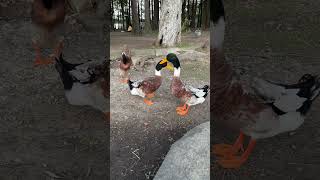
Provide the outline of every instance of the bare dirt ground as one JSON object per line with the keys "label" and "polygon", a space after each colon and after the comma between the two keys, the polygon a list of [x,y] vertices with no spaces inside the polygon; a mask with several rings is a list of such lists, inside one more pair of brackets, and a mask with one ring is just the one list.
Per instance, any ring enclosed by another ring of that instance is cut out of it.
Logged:
{"label": "bare dirt ground", "polygon": [[[0,179],[10,180],[17,179],[29,180],[54,179],[105,179],[109,173],[107,166],[109,139],[105,120],[102,113],[94,110],[89,107],[81,107],[69,105],[64,96],[63,86],[53,65],[34,69],[33,64],[35,55],[31,44],[30,29],[31,19],[25,18],[8,19],[1,17],[0,22],[0,70],[1,74],[0,83]],[[90,59],[103,61],[106,54],[104,38],[102,31],[103,20],[88,17],[88,30],[81,29],[79,33],[73,32],[67,34],[64,52],[65,59],[72,62],[82,62]],[[47,54],[52,52],[47,50]]]}
{"label": "bare dirt ground", "polygon": [[[111,72],[111,134],[110,132],[111,140],[110,154],[111,160],[111,179],[117,180],[152,179],[156,173],[171,145],[189,130],[194,127],[204,122],[209,121],[209,99],[203,104],[190,108],[189,116],[181,117],[177,115],[175,109],[180,103],[170,92],[169,87],[173,73],[166,70],[162,70],[163,78],[163,83],[153,99],[155,105],[149,106],[145,105],[142,98],[130,95],[128,85],[119,83],[119,72],[117,62],[113,60]],[[153,51],[152,44],[156,36],[133,36],[129,33],[112,32],[111,35],[111,57],[119,57],[123,44],[127,44],[134,54],[137,54],[132,58],[140,57],[144,54],[148,56]],[[182,68],[182,78],[184,82],[195,87],[202,86],[209,83],[209,58],[202,58],[195,61],[180,59]],[[167,54],[162,56],[149,60],[144,67],[138,70],[133,69],[130,71],[131,75],[131,79],[136,80],[145,78],[154,75],[154,68],[156,63]],[[196,38],[191,34],[184,35],[182,40],[181,51],[195,49],[201,46],[205,40],[209,40],[208,31],[202,37]],[[205,53],[209,54],[208,49]]]}
{"label": "bare dirt ground", "polygon": [[[240,1],[233,0],[229,1],[225,1],[225,5],[227,16],[227,30],[225,48],[228,59],[238,73],[243,74],[244,81],[247,76],[256,76],[275,81],[292,83],[297,81],[303,73],[320,73],[319,32],[320,28],[319,15],[319,1],[296,0],[284,1],[270,1],[254,0]],[[319,121],[320,115],[320,99],[317,99],[306,119],[304,124],[294,132],[281,134],[275,137],[259,141],[254,150],[247,163],[237,170],[226,170],[218,167],[215,163],[212,172],[214,179],[229,180],[239,179],[248,180],[278,179],[289,180],[297,179],[314,180],[319,178],[320,160],[320,133],[319,129],[320,125]],[[238,134],[220,129],[216,128],[213,129],[212,139],[216,143],[233,143]]]}

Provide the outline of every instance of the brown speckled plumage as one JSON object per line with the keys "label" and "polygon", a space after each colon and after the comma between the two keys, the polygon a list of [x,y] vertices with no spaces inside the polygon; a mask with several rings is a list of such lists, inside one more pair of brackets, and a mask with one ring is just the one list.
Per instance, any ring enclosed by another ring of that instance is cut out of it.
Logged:
{"label": "brown speckled plumage", "polygon": [[127,46],[125,46],[123,51],[124,55],[122,55],[120,59],[120,63],[119,67],[121,72],[121,74],[120,74],[122,78],[128,78],[128,72],[130,69],[130,68],[132,65],[131,53]]}
{"label": "brown speckled plumage", "polygon": [[149,77],[143,80],[141,83],[140,87],[145,94],[150,94],[155,92],[161,85],[162,81],[162,77],[160,76],[157,76],[153,77]]}
{"label": "brown speckled plumage", "polygon": [[32,7],[32,11],[31,14],[33,23],[49,31],[50,31],[56,26],[64,22],[65,14],[66,16],[65,0],[54,0],[52,3],[52,8],[50,9],[46,9],[44,5],[42,0],[34,0]]}
{"label": "brown speckled plumage", "polygon": [[249,94],[244,93],[242,85],[238,82],[232,82],[233,72],[231,67],[225,60],[223,52],[217,49],[211,49],[211,58],[213,63],[212,68],[213,66],[211,77],[213,79],[212,88],[213,93],[211,93],[212,99],[211,103],[213,116],[216,122],[226,125],[230,128],[237,130],[244,128],[248,128],[254,124],[257,117],[260,112],[268,108],[266,105],[258,102],[262,101],[253,96]]}
{"label": "brown speckled plumage", "polygon": [[184,85],[180,79],[179,77],[173,77],[173,78],[170,89],[171,89],[171,93],[176,97],[184,101],[185,102],[193,95],[188,91],[187,91]]}

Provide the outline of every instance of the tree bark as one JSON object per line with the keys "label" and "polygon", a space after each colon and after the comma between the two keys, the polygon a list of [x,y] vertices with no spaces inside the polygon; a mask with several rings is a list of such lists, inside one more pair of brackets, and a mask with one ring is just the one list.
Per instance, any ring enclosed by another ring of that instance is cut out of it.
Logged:
{"label": "tree bark", "polygon": [[144,0],[145,12],[145,21],[144,32],[147,33],[151,31],[151,26],[150,11],[150,4],[149,0]]}
{"label": "tree bark", "polygon": [[113,20],[114,16],[114,4],[112,0],[111,3],[111,22],[112,30],[114,30],[114,18]]}
{"label": "tree bark", "polygon": [[174,0],[176,1],[168,0],[162,0],[161,9],[161,15],[159,25],[159,32],[157,40],[157,43],[162,46],[167,47],[174,46],[179,43],[181,42],[181,22],[182,0]]}
{"label": "tree bark", "polygon": [[138,10],[138,5],[137,0],[131,0],[132,21],[132,25],[133,29],[132,31],[136,34],[140,33],[139,17]]}
{"label": "tree bark", "polygon": [[126,24],[125,21],[126,23],[125,17],[124,2],[125,1],[120,1],[121,7],[122,22],[122,29],[125,30],[126,30],[126,26],[124,25]]}
{"label": "tree bark", "polygon": [[184,23],[186,16],[186,9],[185,11],[186,7],[186,0],[183,0],[182,9],[182,25]]}
{"label": "tree bark", "polygon": [[131,2],[132,1],[128,0],[127,4],[128,2],[128,12],[127,23],[128,28],[130,24],[131,26]]}
{"label": "tree bark", "polygon": [[210,24],[209,14],[210,10],[209,7],[210,9],[209,4],[209,0],[203,0],[202,13],[202,28],[203,30],[207,30],[209,28]]}
{"label": "tree bark", "polygon": [[196,26],[196,18],[197,4],[197,0],[193,0],[192,7],[191,24],[190,25],[192,30],[194,30]]}
{"label": "tree bark", "polygon": [[197,28],[201,28],[201,26],[202,20],[201,22],[202,18],[202,12],[203,4],[203,0],[200,0],[200,3],[198,9],[198,18],[197,16],[198,19],[197,24]]}
{"label": "tree bark", "polygon": [[159,5],[159,0],[154,0],[154,23],[155,29],[158,29],[159,27],[159,10],[160,12]]}

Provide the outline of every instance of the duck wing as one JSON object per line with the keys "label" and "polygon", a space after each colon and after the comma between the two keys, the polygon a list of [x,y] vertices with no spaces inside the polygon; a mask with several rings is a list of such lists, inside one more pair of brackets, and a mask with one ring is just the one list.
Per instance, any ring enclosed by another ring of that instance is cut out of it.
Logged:
{"label": "duck wing", "polygon": [[272,106],[283,112],[288,112],[295,111],[304,106],[306,106],[306,102],[312,101],[319,96],[320,90],[320,86],[315,81],[311,81],[306,83],[288,84],[277,83],[257,78],[254,78],[254,84],[253,88],[258,95],[267,100],[269,100]]}

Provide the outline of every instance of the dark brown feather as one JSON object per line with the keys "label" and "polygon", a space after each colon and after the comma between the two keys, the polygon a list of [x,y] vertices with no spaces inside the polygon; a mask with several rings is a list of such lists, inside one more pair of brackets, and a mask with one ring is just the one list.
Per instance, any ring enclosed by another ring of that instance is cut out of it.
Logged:
{"label": "dark brown feather", "polygon": [[34,23],[43,28],[45,28],[49,31],[50,31],[56,26],[64,22],[65,16],[66,15],[65,0],[57,0],[53,1],[53,4],[51,9],[46,9],[42,1],[43,0],[34,0],[33,2],[31,15],[33,23]]}
{"label": "dark brown feather", "polygon": [[187,91],[180,79],[179,77],[173,77],[173,78],[170,89],[171,89],[171,93],[176,97],[183,100],[184,102],[188,100],[192,95],[191,92]]}
{"label": "dark brown feather", "polygon": [[162,80],[161,76],[157,76],[153,77],[150,77],[145,79],[141,82],[141,86],[140,87],[145,94],[149,94],[153,93],[161,86]]}
{"label": "dark brown feather", "polygon": [[245,93],[241,84],[237,82],[232,82],[233,72],[230,65],[226,63],[223,51],[215,49],[211,49],[212,68],[213,67],[211,76],[212,80],[212,88],[213,93],[211,93],[211,111],[214,118],[215,122],[221,123],[228,126],[230,128],[238,130],[244,128],[250,127],[255,124],[255,120],[258,116],[258,113],[264,110],[269,107],[259,102],[261,101],[254,96]]}

